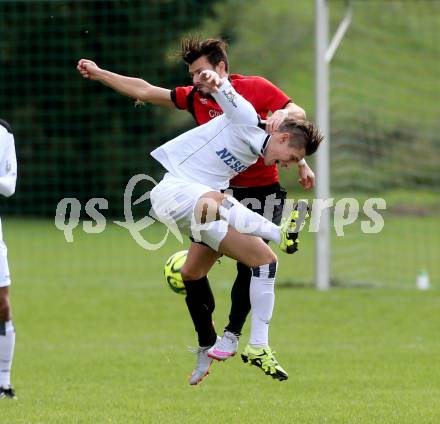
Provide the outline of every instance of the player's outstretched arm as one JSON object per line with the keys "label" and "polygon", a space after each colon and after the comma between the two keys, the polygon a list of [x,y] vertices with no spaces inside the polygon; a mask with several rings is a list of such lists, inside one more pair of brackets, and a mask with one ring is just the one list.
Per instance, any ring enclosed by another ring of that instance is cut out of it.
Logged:
{"label": "player's outstretched arm", "polygon": [[142,79],[124,76],[99,68],[94,61],[86,59],[81,59],[78,63],[77,68],[78,72],[86,79],[98,81],[123,95],[142,101],[142,102],[171,107],[176,107],[171,99],[171,90],[155,86]]}
{"label": "player's outstretched arm", "polygon": [[252,104],[245,99],[238,93],[235,90],[227,78],[221,79],[215,71],[209,70],[205,70],[200,73],[200,83],[209,89],[211,93],[223,111],[225,116],[232,122],[245,125],[257,125],[258,121],[258,116]]}

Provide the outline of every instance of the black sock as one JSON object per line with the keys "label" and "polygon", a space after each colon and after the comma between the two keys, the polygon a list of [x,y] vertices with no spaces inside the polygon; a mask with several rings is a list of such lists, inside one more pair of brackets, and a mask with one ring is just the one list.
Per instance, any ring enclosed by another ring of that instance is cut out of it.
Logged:
{"label": "black sock", "polygon": [[215,301],[209,283],[208,279],[206,276],[198,280],[184,281],[187,293],[186,298],[186,303],[197,333],[198,337],[199,346],[210,346],[214,345],[217,339],[217,335],[212,322],[212,314],[215,308]]}
{"label": "black sock", "polygon": [[241,335],[242,328],[251,309],[249,293],[250,283],[252,274],[250,269],[242,263],[237,262],[237,275],[231,291],[231,308],[229,316],[229,323],[226,327],[225,330],[229,331],[237,335]]}

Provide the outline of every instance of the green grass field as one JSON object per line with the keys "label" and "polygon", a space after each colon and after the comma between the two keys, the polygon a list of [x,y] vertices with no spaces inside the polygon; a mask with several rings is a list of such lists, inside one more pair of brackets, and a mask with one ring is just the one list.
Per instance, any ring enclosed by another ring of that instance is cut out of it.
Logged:
{"label": "green grass field", "polygon": [[[76,229],[74,244],[67,244],[51,222],[4,219],[4,227],[14,279],[12,293],[17,340],[13,379],[19,398],[18,402],[4,401],[0,403],[0,423],[7,423],[250,423],[437,423],[440,419],[440,371],[438,364],[440,345],[438,338],[440,297],[438,291],[420,292],[402,289],[339,289],[322,294],[307,287],[289,288],[281,283],[277,291],[276,309],[271,328],[271,342],[282,365],[289,371],[290,377],[287,382],[272,381],[259,370],[244,364],[236,357],[223,364],[214,364],[211,374],[200,386],[192,387],[186,383],[195,359],[186,349],[195,342],[191,323],[187,316],[184,298],[171,292],[162,281],[162,264],[169,254],[183,247],[171,241],[158,252],[147,252],[138,247],[125,230],[112,225],[101,235],[86,235]],[[215,316],[218,330],[225,322],[229,305],[229,289],[233,274],[233,261],[223,260],[212,272],[211,279],[217,300]],[[299,275],[298,282],[306,277],[312,263],[311,238],[307,235],[304,241],[303,252],[292,260],[298,261],[297,273],[283,256],[279,282],[292,281],[292,275]],[[154,226],[151,236],[159,239],[162,229]],[[249,333],[246,327],[241,346]]]}
{"label": "green grass field", "polygon": [[[330,66],[331,149],[332,193],[355,189],[351,196],[384,196],[390,205],[382,235],[362,235],[358,222],[346,228],[345,238],[332,237],[332,275],[338,287],[324,293],[313,290],[313,234],[303,234],[300,252],[289,258],[280,254],[276,306],[271,328],[271,344],[291,378],[283,383],[271,380],[259,370],[242,363],[239,356],[212,367],[211,375],[198,387],[186,383],[196,359],[186,348],[197,341],[182,297],[171,292],[162,280],[162,267],[168,255],[187,247],[171,238],[159,252],[142,251],[123,228],[111,224],[103,234],[88,235],[76,228],[73,245],[67,243],[51,221],[10,219],[2,215],[13,280],[11,295],[17,340],[12,379],[19,401],[0,401],[0,424],[134,423],[169,424],[438,424],[440,420],[440,311],[440,260],[438,100],[440,1],[352,1],[353,20]],[[314,119],[314,1],[219,1],[208,19],[195,26],[206,2],[180,2],[171,14],[172,2],[107,2],[112,7],[103,7],[97,2],[4,2],[9,25],[0,26],[0,51],[6,83],[0,97],[7,118],[16,123],[21,187],[15,199],[18,211],[44,213],[57,193],[64,196],[93,191],[93,196],[119,198],[128,173],[150,172],[154,165],[146,160],[151,146],[170,138],[190,121],[190,116],[177,111],[159,111],[152,105],[133,111],[132,102],[80,79],[73,66],[79,57],[89,57],[110,70],[144,78],[158,86],[175,84],[175,54],[180,34],[201,32],[206,37],[221,35],[230,40],[229,57],[232,72],[264,76],[278,85]],[[215,319],[219,332],[226,322],[235,263],[225,258],[209,273],[217,301]],[[328,1],[332,35],[346,10],[346,1]],[[416,275],[423,269],[428,269],[433,289],[423,292],[415,290]],[[154,225],[147,234],[149,241],[160,241],[164,228]],[[282,173],[282,183],[290,190],[296,188],[296,175]],[[245,345],[249,330],[246,326],[240,347]]]}

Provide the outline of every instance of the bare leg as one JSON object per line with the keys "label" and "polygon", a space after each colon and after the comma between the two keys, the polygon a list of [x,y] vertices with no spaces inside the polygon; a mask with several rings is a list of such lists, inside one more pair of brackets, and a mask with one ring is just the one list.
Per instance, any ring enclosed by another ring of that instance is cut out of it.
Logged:
{"label": "bare leg", "polygon": [[252,236],[240,233],[233,228],[229,227],[228,231],[226,236],[220,244],[219,248],[219,252],[242,263],[251,268],[277,261],[277,257],[270,247],[259,237]]}
{"label": "bare leg", "polygon": [[181,273],[184,280],[196,280],[206,276],[212,267],[219,258],[220,254],[209,247],[200,243],[196,243],[192,242],[188,252],[187,260],[181,270]]}

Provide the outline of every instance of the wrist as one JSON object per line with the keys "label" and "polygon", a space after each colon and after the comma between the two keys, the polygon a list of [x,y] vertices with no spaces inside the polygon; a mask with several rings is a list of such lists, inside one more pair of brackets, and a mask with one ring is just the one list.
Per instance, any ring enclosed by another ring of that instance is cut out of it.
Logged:
{"label": "wrist", "polygon": [[95,72],[94,79],[99,82],[105,83],[112,80],[112,76],[113,76],[111,72],[104,69],[97,69]]}
{"label": "wrist", "polygon": [[231,84],[227,78],[221,78],[217,87],[216,86],[217,90],[225,89],[232,85]]}

